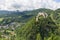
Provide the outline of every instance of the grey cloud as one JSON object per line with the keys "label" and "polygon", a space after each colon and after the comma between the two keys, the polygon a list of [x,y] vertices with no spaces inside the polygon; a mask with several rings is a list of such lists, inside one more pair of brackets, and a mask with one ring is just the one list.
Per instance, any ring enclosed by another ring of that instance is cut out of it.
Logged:
{"label": "grey cloud", "polygon": [[16,9],[21,8],[23,6],[19,4],[12,4],[12,7]]}

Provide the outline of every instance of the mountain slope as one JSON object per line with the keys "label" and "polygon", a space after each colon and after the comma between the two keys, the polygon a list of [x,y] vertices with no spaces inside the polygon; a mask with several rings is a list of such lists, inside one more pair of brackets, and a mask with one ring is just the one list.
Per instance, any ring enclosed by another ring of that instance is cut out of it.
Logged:
{"label": "mountain slope", "polygon": [[[57,32],[58,30],[56,29],[60,28],[60,26],[58,26],[58,22],[57,24],[56,19],[54,19],[54,14],[50,14],[47,18],[43,18],[42,16],[39,17],[39,21],[37,23],[35,17],[30,20],[32,21],[30,21],[25,25],[21,28],[19,29],[18,27],[17,32],[17,34],[18,40],[56,40],[56,39],[59,40],[60,40],[59,37],[60,39],[59,35],[59,31],[57,35]],[[57,14],[56,16],[58,16]],[[60,24],[59,23],[59,25],[60,25]],[[40,35],[40,36],[39,37],[39,35]],[[37,37],[38,37],[38,38],[37,39]],[[59,39],[57,39],[57,38],[58,38]]]}

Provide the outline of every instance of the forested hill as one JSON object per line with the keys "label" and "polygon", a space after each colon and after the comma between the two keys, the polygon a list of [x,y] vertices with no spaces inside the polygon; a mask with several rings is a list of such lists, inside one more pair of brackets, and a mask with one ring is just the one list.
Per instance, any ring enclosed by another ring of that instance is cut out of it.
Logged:
{"label": "forested hill", "polygon": [[[43,12],[47,12],[47,13],[50,11],[52,12],[52,10],[49,9],[43,9],[42,7],[41,9],[37,9],[37,10],[31,10],[31,11],[23,11],[21,12],[19,10],[16,10],[16,11],[6,11],[6,10],[0,10],[0,18],[2,21],[0,22],[0,26],[1,24],[10,24],[11,22],[15,22],[16,21],[16,22],[25,22],[31,19],[32,17],[36,16],[38,14],[38,12],[42,12],[43,11]],[[9,20],[11,20],[9,21]],[[6,20],[6,21],[5,21]],[[13,21],[14,20],[14,21]],[[5,23],[4,23],[5,22]]]}
{"label": "forested hill", "polygon": [[[41,12],[45,12],[49,14],[53,13],[54,12],[58,12],[56,13],[60,12],[60,9],[53,10],[49,9],[41,8],[39,9],[37,9],[28,11],[24,11],[20,12],[19,10],[13,11],[1,10],[0,11],[0,16],[3,15],[1,16],[7,15],[5,16],[10,15],[10,16],[15,14],[22,16],[20,15],[37,15],[37,13]],[[16,16],[17,15],[15,15],[15,16]]]}
{"label": "forested hill", "polygon": [[[27,13],[26,11],[27,15],[29,13],[32,14],[32,12],[34,16],[35,14],[33,13],[36,13],[36,16],[32,18],[30,19],[32,20],[28,20],[28,21],[23,27],[19,28],[16,29],[17,37],[15,37],[19,39],[17,40],[60,40],[60,30],[59,32],[60,28],[60,9],[55,10],[55,11],[48,9],[39,9],[37,10],[31,11],[30,13],[30,11]],[[37,23],[36,21],[36,17],[38,14],[38,13],[42,12],[43,14],[42,15],[40,14],[41,15],[37,17],[38,21]],[[44,15],[45,12],[48,16],[46,18]]]}
{"label": "forested hill", "polygon": [[60,40],[60,9],[53,10],[49,9],[41,8],[39,9],[27,11],[24,11],[20,12],[19,10],[15,11],[10,11],[0,10],[0,40]]}
{"label": "forested hill", "polygon": [[[39,9],[27,11],[23,11],[21,13],[19,10],[13,11],[0,10],[0,17],[2,21],[1,23],[0,21],[1,24],[8,24],[12,22],[27,22],[29,20],[33,17],[35,17],[39,12],[43,12],[48,13],[48,15],[55,13],[54,14],[54,15],[60,12],[60,9],[54,10],[42,8]],[[7,21],[4,23],[3,23],[6,19]],[[2,19],[3,19],[4,20],[2,20]],[[9,22],[9,20],[10,20],[10,21]],[[15,21],[13,21],[13,20],[14,20]],[[8,23],[6,23],[6,22],[7,22]]]}

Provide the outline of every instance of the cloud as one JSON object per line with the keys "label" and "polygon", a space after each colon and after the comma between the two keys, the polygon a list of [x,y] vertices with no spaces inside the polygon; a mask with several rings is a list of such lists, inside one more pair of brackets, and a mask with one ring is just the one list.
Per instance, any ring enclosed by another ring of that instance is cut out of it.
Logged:
{"label": "cloud", "polygon": [[12,7],[16,9],[18,9],[23,5],[17,4],[12,4]]}
{"label": "cloud", "polygon": [[18,10],[16,9],[24,11],[22,10],[31,10],[41,8],[47,8],[55,10],[55,9],[60,8],[60,2],[56,2],[55,0],[0,0],[0,9],[3,10]]}

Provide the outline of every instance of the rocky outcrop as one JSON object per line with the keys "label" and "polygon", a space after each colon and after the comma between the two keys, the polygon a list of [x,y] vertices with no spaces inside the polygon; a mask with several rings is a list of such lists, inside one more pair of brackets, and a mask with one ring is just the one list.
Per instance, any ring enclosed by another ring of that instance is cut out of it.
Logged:
{"label": "rocky outcrop", "polygon": [[45,18],[48,16],[47,13],[39,12],[37,16],[36,17],[36,22],[38,22],[39,17],[42,16]]}

